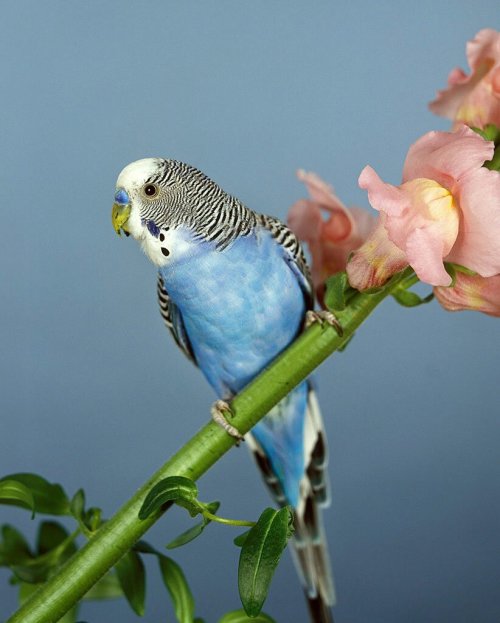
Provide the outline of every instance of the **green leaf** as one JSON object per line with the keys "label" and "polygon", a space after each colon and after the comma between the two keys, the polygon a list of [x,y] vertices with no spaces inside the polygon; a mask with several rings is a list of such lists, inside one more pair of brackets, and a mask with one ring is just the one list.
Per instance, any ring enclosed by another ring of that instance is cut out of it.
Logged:
{"label": "green leaf", "polygon": [[35,558],[24,563],[16,564],[11,566],[11,569],[18,579],[25,583],[35,584],[42,583],[46,581],[52,569],[56,568],[57,561],[52,560],[41,557],[39,558]]}
{"label": "green leaf", "polygon": [[490,170],[495,171],[500,171],[500,146],[496,146],[493,157],[490,161],[486,161],[483,166]]}
{"label": "green leaf", "polygon": [[152,554],[157,556],[163,581],[168,590],[172,600],[176,617],[179,622],[184,623],[193,623],[194,609],[194,600],[184,575],[179,565],[169,558],[160,553],[148,543],[140,539],[134,546],[134,550],[147,554]]}
{"label": "green leaf", "polygon": [[247,530],[247,531],[239,535],[235,538],[233,540],[234,545],[238,547],[242,547],[246,540],[251,530]]}
{"label": "green leaf", "polygon": [[470,128],[475,132],[481,135],[485,140],[492,141],[497,145],[500,141],[500,127],[498,127],[494,124],[487,124],[483,129],[475,127]]}
{"label": "green leaf", "polygon": [[332,311],[340,311],[346,308],[346,294],[351,289],[348,282],[347,276],[345,272],[339,272],[329,277],[325,283],[325,289],[324,302],[328,309]]}
{"label": "green leaf", "polygon": [[401,305],[407,307],[413,307],[428,303],[428,302],[432,301],[434,297],[433,293],[431,293],[427,296],[423,298],[417,294],[411,291],[402,289],[400,290],[395,290],[392,294],[393,298]]}
{"label": "green leaf", "polygon": [[250,531],[242,547],[240,555],[238,573],[238,583],[241,601],[247,616],[254,617],[258,615],[266,598],[272,578],[288,539],[293,531],[293,516],[291,508],[287,506],[277,511],[271,508],[266,509],[261,515],[257,523]]}
{"label": "green leaf", "polygon": [[125,596],[129,604],[136,614],[143,617],[145,610],[145,569],[141,558],[136,552],[131,550],[124,555],[115,566],[116,571],[119,582]]}
{"label": "green leaf", "polygon": [[132,550],[139,552],[140,553],[151,554],[159,556],[162,555],[161,553],[148,543],[147,542],[143,540],[140,540],[135,543]]}
{"label": "green leaf", "polygon": [[179,623],[193,623],[195,605],[193,597],[183,572],[179,565],[170,558],[162,555],[158,556],[158,558],[161,574],[166,587],[170,594],[174,607],[175,615]]}
{"label": "green leaf", "polygon": [[182,533],[167,544],[166,548],[170,550],[180,547],[190,542],[199,536],[203,531],[206,525],[207,525],[205,521],[202,521],[186,531]]}
{"label": "green leaf", "polygon": [[111,571],[105,575],[87,592],[83,598],[85,600],[101,600],[122,597],[124,594],[117,576],[115,572]]}
{"label": "green leaf", "polygon": [[243,609],[227,612],[218,622],[219,623],[276,623],[274,619],[264,613],[261,613],[255,617],[248,617]]}
{"label": "green leaf", "polygon": [[35,504],[33,495],[30,489],[19,481],[12,479],[5,479],[0,482],[0,503],[18,506],[18,507],[30,509],[32,512],[32,518],[34,518],[35,512]]}
{"label": "green leaf", "polygon": [[500,171],[500,127],[498,127],[494,124],[487,124],[484,129],[473,127],[472,129],[486,140],[494,142],[495,146],[494,154],[492,159],[485,162],[483,166],[494,171]]}
{"label": "green leaf", "polygon": [[[39,527],[37,541],[37,551],[38,555],[44,555],[58,547],[67,539],[69,535],[66,529],[62,525],[57,522],[51,521],[43,521]],[[76,551],[76,547],[74,543],[70,543],[65,549],[65,552],[69,552],[71,554]]]}
{"label": "green leaf", "polygon": [[39,555],[28,559],[21,560],[10,566],[12,570],[18,578],[24,582],[31,583],[37,583],[44,582],[54,570],[64,563],[77,549],[74,541],[76,534],[69,535],[64,527],[55,522],[48,521],[41,524],[39,529],[37,551]]}
{"label": "green leaf", "polygon": [[193,511],[193,501],[195,501],[198,494],[198,490],[195,482],[188,478],[180,476],[171,476],[160,481],[149,491],[139,512],[139,518],[143,520],[150,516],[168,502],[175,502],[184,506],[191,512],[190,507]]}
{"label": "green leaf", "polygon": [[[174,549],[182,546],[190,542],[199,536],[203,532],[205,528],[212,521],[204,516],[202,522],[196,524],[191,528],[181,534],[166,545],[167,550]],[[205,505],[208,511],[213,514],[218,510],[220,503],[218,502],[212,502]]]}
{"label": "green leaf", "polygon": [[102,522],[101,518],[102,516],[102,509],[95,507],[90,507],[84,514],[83,519],[84,523],[91,532],[95,532],[100,526]]}
{"label": "green leaf", "polygon": [[58,515],[66,515],[70,514],[70,502],[63,489],[59,484],[52,484],[39,475],[31,473],[18,473],[6,476],[0,480],[0,484],[8,480],[13,480],[19,482],[30,490],[33,496],[36,512],[45,514]]}
{"label": "green leaf", "polygon": [[94,532],[98,529],[101,524],[102,509],[96,507],[92,507],[85,511],[85,494],[83,489],[79,489],[72,498],[70,505],[70,511],[73,516],[78,521],[84,532],[87,530]]}
{"label": "green leaf", "polygon": [[2,536],[2,541],[0,541],[0,566],[9,566],[23,563],[34,557],[27,542],[24,538],[22,534],[13,527],[5,523],[1,528]]}
{"label": "green leaf", "polygon": [[85,507],[85,493],[83,489],[79,489],[75,494],[72,499],[70,503],[70,511],[73,516],[79,521],[83,521],[83,515]]}

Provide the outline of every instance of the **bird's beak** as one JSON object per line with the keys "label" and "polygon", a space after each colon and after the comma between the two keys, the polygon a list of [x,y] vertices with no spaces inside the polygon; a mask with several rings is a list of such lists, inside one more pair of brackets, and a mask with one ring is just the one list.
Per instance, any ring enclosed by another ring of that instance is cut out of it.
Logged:
{"label": "bird's beak", "polygon": [[127,193],[123,190],[119,190],[115,195],[115,202],[112,209],[112,223],[115,230],[118,235],[121,235],[121,230],[123,230],[127,236],[129,234],[126,225],[130,215],[131,207]]}

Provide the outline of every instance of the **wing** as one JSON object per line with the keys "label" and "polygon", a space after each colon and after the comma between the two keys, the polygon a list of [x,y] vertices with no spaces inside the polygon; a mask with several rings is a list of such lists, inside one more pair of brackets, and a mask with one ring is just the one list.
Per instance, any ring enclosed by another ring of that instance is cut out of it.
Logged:
{"label": "wing", "polygon": [[310,270],[305,257],[303,250],[297,237],[286,225],[279,220],[273,217],[265,215],[260,215],[260,222],[261,226],[268,230],[283,250],[285,259],[298,280],[305,299],[307,309],[313,309],[314,305],[314,290]]}
{"label": "wing", "polygon": [[168,328],[178,346],[193,363],[197,365],[196,358],[191,343],[187,334],[185,328],[181,313],[175,304],[171,301],[165,288],[163,280],[160,274],[158,274],[157,289],[158,300],[160,307],[160,312],[167,328]]}

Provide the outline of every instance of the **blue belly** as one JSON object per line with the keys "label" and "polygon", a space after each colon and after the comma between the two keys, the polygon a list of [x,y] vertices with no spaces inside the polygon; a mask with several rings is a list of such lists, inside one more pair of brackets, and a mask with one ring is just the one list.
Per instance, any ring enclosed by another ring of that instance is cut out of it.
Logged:
{"label": "blue belly", "polygon": [[296,277],[284,258],[283,250],[266,230],[258,230],[254,235],[240,238],[224,251],[216,251],[212,244],[197,242],[190,256],[160,269],[169,296],[180,311],[199,366],[219,396],[228,398],[238,392],[296,337],[301,327],[305,310],[304,297]]}

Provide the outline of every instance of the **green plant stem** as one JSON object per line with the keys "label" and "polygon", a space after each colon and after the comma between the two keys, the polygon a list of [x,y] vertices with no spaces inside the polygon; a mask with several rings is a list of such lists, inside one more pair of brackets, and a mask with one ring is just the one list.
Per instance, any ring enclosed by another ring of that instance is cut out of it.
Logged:
{"label": "green plant stem", "polygon": [[[37,591],[8,619],[7,623],[55,623],[107,572],[162,515],[161,510],[142,521],[137,517],[148,491],[160,480],[173,475],[184,476],[197,480],[236,443],[222,428],[211,421],[207,424],[153,475],[111,519],[103,524],[86,544],[77,552]],[[407,270],[396,277],[384,288],[372,294],[360,293],[355,295],[344,310],[336,315],[345,330],[341,338],[332,327],[314,324],[306,331],[260,375],[245,388],[232,402],[233,417],[230,422],[244,435],[280,400],[295,386],[303,380],[330,355],[347,341],[378,304],[396,288],[401,281],[409,276],[411,271]]]}
{"label": "green plant stem", "polygon": [[256,525],[256,522],[251,521],[230,519],[221,517],[213,514],[206,510],[202,512],[203,517],[211,521],[219,523],[226,525],[241,527],[252,527]]}

